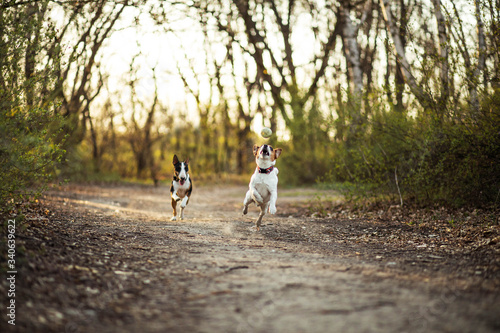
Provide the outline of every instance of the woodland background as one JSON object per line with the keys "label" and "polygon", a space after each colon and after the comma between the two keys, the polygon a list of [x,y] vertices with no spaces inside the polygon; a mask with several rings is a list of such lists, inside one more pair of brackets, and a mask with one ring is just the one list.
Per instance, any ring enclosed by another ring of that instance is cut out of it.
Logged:
{"label": "woodland background", "polygon": [[[157,183],[171,179],[173,153],[190,158],[192,174],[198,182],[247,180],[254,167],[251,148],[255,142],[264,142],[255,132],[262,125],[273,128],[271,144],[285,148],[279,163],[281,184],[294,185],[315,184],[342,189],[349,196],[384,196],[401,204],[468,206],[498,206],[500,195],[500,0],[459,1],[373,0],[346,1],[280,0],[227,1],[223,0],[189,1],[39,1],[3,0],[0,13],[0,179],[0,205],[5,212],[32,195],[39,193],[48,182],[69,180],[82,181],[133,179]],[[124,41],[116,52],[135,50],[122,73],[110,72],[106,61],[113,36],[145,28],[160,41],[167,35],[177,39],[173,57],[146,61],[144,48]],[[182,89],[184,102],[172,102],[165,92],[165,81],[177,82]],[[196,51],[185,42],[186,31],[195,34]],[[174,69],[166,73],[163,64],[168,62]]]}

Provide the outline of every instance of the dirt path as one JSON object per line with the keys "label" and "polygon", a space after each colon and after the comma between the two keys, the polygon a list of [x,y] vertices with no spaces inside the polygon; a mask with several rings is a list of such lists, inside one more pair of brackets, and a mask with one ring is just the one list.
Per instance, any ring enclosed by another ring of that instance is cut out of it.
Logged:
{"label": "dirt path", "polygon": [[408,229],[403,225],[380,224],[364,219],[317,219],[299,215],[301,204],[318,194],[312,190],[280,190],[277,216],[265,216],[262,230],[258,233],[251,227],[259,209],[253,206],[244,218],[241,213],[245,187],[211,187],[197,188],[186,210],[186,220],[171,222],[168,189],[131,186],[111,187],[70,186],[48,193],[45,202],[49,208],[45,218],[35,220],[20,238],[27,250],[36,253],[21,263],[16,331],[25,332],[342,332],[500,332],[500,289],[498,260],[469,251],[460,253],[437,232]]}

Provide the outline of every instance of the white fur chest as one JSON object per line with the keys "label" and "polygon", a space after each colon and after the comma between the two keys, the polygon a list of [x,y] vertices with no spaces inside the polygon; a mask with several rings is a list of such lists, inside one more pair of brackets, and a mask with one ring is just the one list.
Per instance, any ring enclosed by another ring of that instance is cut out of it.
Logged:
{"label": "white fur chest", "polygon": [[[250,191],[257,191],[264,203],[270,200],[271,195],[277,193],[278,177],[279,169],[275,168],[268,174],[264,173],[260,173],[257,169],[252,176],[249,186]],[[257,202],[261,201],[258,196],[252,195]]]}
{"label": "white fur chest", "polygon": [[255,184],[260,183],[268,185],[270,187],[276,187],[278,183],[278,176],[277,176],[279,172],[278,168],[274,167],[272,171],[268,174],[264,173],[260,173],[257,169],[252,176],[251,183],[253,182]]}

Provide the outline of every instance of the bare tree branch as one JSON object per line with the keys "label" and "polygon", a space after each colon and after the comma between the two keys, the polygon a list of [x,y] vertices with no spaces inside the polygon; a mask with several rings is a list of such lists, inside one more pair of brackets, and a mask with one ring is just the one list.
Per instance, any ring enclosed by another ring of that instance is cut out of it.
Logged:
{"label": "bare tree branch", "polygon": [[420,103],[425,108],[432,108],[433,103],[431,98],[418,84],[411,70],[411,67],[407,59],[404,47],[393,20],[390,5],[388,0],[380,0],[381,10],[388,29],[391,34],[398,60],[402,67],[404,78],[410,89]]}

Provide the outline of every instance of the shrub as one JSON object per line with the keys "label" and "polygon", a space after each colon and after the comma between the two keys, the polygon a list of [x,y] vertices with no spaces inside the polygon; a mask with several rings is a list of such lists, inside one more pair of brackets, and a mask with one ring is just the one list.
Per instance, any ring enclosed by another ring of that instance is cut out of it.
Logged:
{"label": "shrub", "polygon": [[498,204],[500,191],[500,108],[499,91],[483,99],[482,113],[474,114],[467,106],[455,111],[453,116],[437,120],[431,112],[422,112],[413,117],[401,112],[374,107],[371,116],[367,118],[356,138],[335,143],[333,149],[335,153],[335,166],[330,175],[323,178],[321,182],[347,182],[359,185],[348,187],[349,197],[389,194],[399,201],[400,192],[406,202],[411,201],[421,205],[444,204],[457,207],[470,205],[483,206]]}
{"label": "shrub", "polygon": [[54,172],[54,164],[62,160],[64,152],[60,143],[56,144],[54,140],[59,131],[53,129],[56,125],[57,119],[51,110],[39,108],[24,111],[23,109],[12,110],[0,109],[0,130],[2,134],[0,141],[0,176],[2,183],[0,190],[0,214],[10,210],[18,200],[22,200],[31,195],[37,196],[40,192],[40,188],[51,176]]}
{"label": "shrub", "polygon": [[64,150],[60,147],[65,137],[61,130],[61,119],[56,115],[53,92],[57,86],[60,50],[50,49],[45,43],[52,43],[55,37],[55,29],[53,25],[42,23],[49,2],[44,0],[30,4],[25,7],[7,6],[0,11],[0,89],[0,171],[0,214],[10,210],[19,199],[26,199],[26,195],[39,193],[38,186],[47,181],[54,169],[54,164],[63,158]]}

